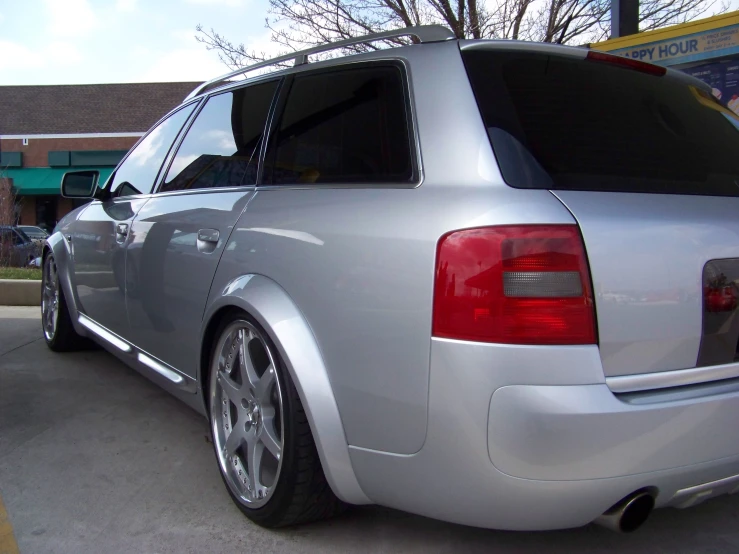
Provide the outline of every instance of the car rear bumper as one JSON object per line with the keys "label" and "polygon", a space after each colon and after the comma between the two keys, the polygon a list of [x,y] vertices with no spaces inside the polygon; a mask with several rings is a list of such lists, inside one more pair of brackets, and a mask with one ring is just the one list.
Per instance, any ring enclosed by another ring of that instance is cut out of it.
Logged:
{"label": "car rear bumper", "polygon": [[605,383],[596,347],[510,347],[473,344],[433,339],[428,424],[426,442],[418,453],[407,457],[351,447],[352,462],[363,490],[373,501],[428,516],[473,526],[523,530],[568,528],[587,524],[630,493],[647,487],[656,493],[656,506],[688,507],[715,495],[739,491],[739,424],[739,391],[719,385],[720,392],[683,390],[680,396],[648,395],[614,396]]}

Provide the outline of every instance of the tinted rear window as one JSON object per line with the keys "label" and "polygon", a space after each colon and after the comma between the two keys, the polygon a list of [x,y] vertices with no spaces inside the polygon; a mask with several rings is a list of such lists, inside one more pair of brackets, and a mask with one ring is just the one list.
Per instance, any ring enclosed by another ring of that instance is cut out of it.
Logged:
{"label": "tinted rear window", "polygon": [[362,184],[408,183],[414,180],[411,147],[402,75],[400,69],[394,65],[348,68],[297,75],[293,82],[282,117],[276,139],[267,157],[266,181],[278,184],[312,183],[321,184],[339,183]]}
{"label": "tinted rear window", "polygon": [[503,176],[509,185],[520,188],[533,188],[738,196],[739,192],[739,120],[708,93],[670,75],[657,76],[607,63],[541,54],[466,50],[463,54],[470,80]]}

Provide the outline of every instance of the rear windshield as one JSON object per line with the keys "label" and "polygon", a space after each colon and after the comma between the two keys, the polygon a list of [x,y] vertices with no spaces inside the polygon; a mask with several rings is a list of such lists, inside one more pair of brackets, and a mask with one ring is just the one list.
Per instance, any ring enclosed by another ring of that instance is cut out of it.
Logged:
{"label": "rear windshield", "polygon": [[739,119],[708,92],[670,75],[655,75],[609,63],[536,53],[465,50],[463,56],[474,92],[504,179],[512,187],[563,190],[579,190],[739,196]]}

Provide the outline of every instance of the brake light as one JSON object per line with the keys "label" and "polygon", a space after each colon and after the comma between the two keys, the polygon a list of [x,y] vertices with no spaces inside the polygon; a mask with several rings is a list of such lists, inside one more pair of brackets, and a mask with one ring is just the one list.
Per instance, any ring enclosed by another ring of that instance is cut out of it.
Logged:
{"label": "brake light", "polygon": [[487,227],[454,231],[442,237],[438,243],[433,308],[433,336],[475,341],[517,344],[592,344],[596,342],[595,317],[592,290],[584,247],[576,225],[528,225]]}
{"label": "brake light", "polygon": [[660,66],[626,57],[590,50],[585,59],[592,61],[607,63],[638,71],[652,75],[659,76],[665,75],[667,71],[665,67]]}
{"label": "brake light", "polygon": [[705,304],[707,312],[731,312],[735,310],[737,306],[737,296],[732,285],[728,285],[717,287],[706,287],[705,294]]}

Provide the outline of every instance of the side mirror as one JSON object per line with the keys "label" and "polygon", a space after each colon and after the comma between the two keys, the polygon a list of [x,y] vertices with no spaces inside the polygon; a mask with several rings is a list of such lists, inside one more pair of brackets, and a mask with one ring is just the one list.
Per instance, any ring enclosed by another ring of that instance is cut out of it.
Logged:
{"label": "side mirror", "polygon": [[74,171],[65,173],[62,180],[61,187],[61,193],[63,197],[70,198],[93,198],[97,188],[99,177],[99,171],[92,170],[88,171]]}

